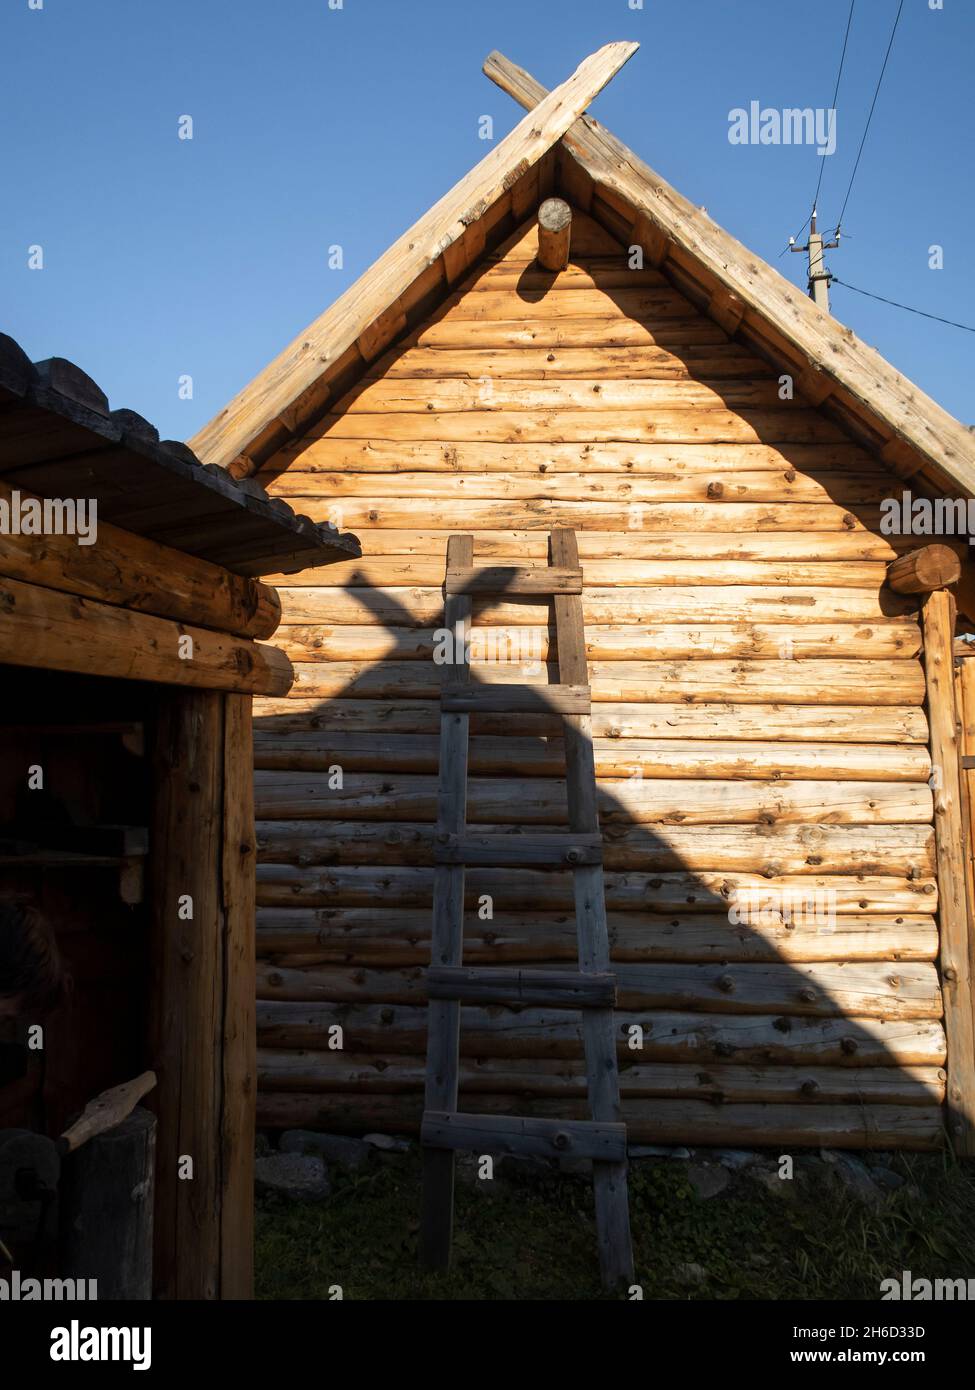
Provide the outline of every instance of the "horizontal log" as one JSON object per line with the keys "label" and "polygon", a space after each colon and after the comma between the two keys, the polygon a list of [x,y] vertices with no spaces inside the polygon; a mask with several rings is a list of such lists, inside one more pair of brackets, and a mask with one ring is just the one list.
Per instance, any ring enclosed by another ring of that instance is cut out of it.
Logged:
{"label": "horizontal log", "polygon": [[[684,913],[679,910],[665,916],[639,912],[610,912],[607,920],[613,960],[639,962],[664,961],[693,963],[811,961],[934,961],[939,950],[935,918],[921,915],[836,917],[828,931],[799,915],[787,922],[777,918],[770,923],[760,914],[746,924],[733,924],[721,913]],[[426,964],[430,961],[431,917],[429,910],[364,909],[262,908],[258,914],[258,953],[267,964],[295,968],[333,964],[392,968]],[[578,951],[574,914],[533,911],[519,916],[502,913],[485,922],[475,917],[464,925],[464,960],[476,964],[576,962]]]}
{"label": "horizontal log", "polygon": [[638,321],[662,318],[685,318],[694,312],[690,303],[667,282],[664,286],[621,289],[609,293],[598,289],[577,289],[569,292],[553,290],[527,298],[502,290],[483,290],[475,295],[463,290],[447,297],[438,308],[437,321],[504,321],[559,319],[563,316],[603,318],[615,315]]}
{"label": "horizontal log", "polygon": [[[655,1012],[643,1013],[622,1010],[615,1015],[619,1063],[635,1060],[629,1044],[634,1026],[643,1029],[640,1062],[658,1062],[767,1064],[873,1067],[905,1065],[943,1066],[946,1055],[943,1026],[935,1020],[888,1020],[848,1017],[818,1018],[794,1017],[785,1028],[779,1016]],[[315,1004],[263,1000],[257,1003],[257,1030],[259,1046],[320,1050],[328,1047],[329,1027],[340,1025],[347,1052],[424,1055],[426,1042],[427,1010],[424,1006]],[[463,1057],[576,1058],[582,1056],[582,1022],[578,1013],[546,1010],[489,1008],[462,1005],[460,1050]]]}
{"label": "horizontal log", "polygon": [[503,320],[439,318],[429,322],[403,341],[405,346],[468,348],[516,348],[599,347],[660,346],[677,352],[687,345],[727,344],[727,336],[717,325],[690,312],[684,316],[658,315],[640,321],[623,317],[613,311],[599,318],[588,315],[569,315],[564,306],[561,318],[527,320],[507,319]]}
{"label": "horizontal log", "polygon": [[[725,742],[596,738],[592,745],[597,776],[610,779],[634,776],[762,779],[766,777],[826,780],[926,781],[932,770],[927,749],[914,745]],[[281,733],[261,731],[255,743],[255,767],[265,770],[313,771],[340,765],[345,771],[438,773],[440,743],[436,735]],[[470,740],[468,763],[470,773],[560,776],[564,773],[564,747],[561,740],[477,735]]]}
{"label": "horizontal log", "polygon": [[[845,706],[713,703],[690,704],[669,702],[656,704],[614,703],[593,706],[592,723],[594,737],[613,739],[666,738],[830,742],[927,743],[929,725],[921,707]],[[294,695],[286,699],[259,699],[254,702],[258,737],[273,733],[352,733],[429,734],[439,731],[440,710],[431,700],[398,700],[391,704],[367,699],[337,698],[327,701]],[[558,719],[532,714],[512,717],[473,716],[472,732],[488,736],[561,734]]]}
{"label": "horizontal log", "polygon": [[[583,569],[585,591],[601,588],[675,587],[692,585],[813,586],[850,589],[881,589],[886,573],[884,562],[845,560],[836,563],[798,560],[767,561],[650,560],[629,558],[588,561]],[[286,577],[286,588],[348,585],[357,589],[369,584],[388,588],[439,587],[445,580],[444,556],[417,557],[399,556],[338,561],[308,586],[294,576]],[[519,557],[505,557],[511,565],[499,566],[494,562],[479,564],[464,579],[462,592],[473,594],[543,594],[551,592],[583,592],[577,573],[558,590],[545,587],[560,580],[542,563],[516,569]],[[448,592],[457,592],[452,575],[447,575]]]}
{"label": "horizontal log", "polygon": [[431,967],[424,973],[427,998],[479,1004],[503,1003],[572,1008],[613,1008],[617,1001],[616,977],[612,973],[590,974],[554,969],[488,968],[463,966],[459,967]]}
{"label": "horizontal log", "polygon": [[619,474],[615,479],[603,474],[549,472],[544,463],[536,473],[328,473],[299,473],[300,459],[295,468],[268,481],[267,491],[297,504],[304,498],[356,498],[370,506],[380,505],[390,498],[431,500],[500,499],[507,504],[518,502],[599,502],[627,506],[642,503],[706,502],[721,499],[728,503],[765,502],[779,507],[793,503],[832,503],[837,506],[868,506],[890,493],[890,480],[878,471],[846,474],[770,473],[731,473],[715,467],[708,473]]}
{"label": "horizontal log", "polygon": [[10,579],[0,579],[0,661],[17,666],[247,693],[283,695],[291,686],[292,666],[283,653],[275,648],[237,637]]}
{"label": "horizontal log", "polygon": [[559,1118],[545,1119],[425,1111],[422,1118],[421,1142],[428,1147],[542,1157],[571,1157],[623,1163],[626,1158],[627,1138],[625,1124],[588,1121],[581,1119],[563,1121]]}
{"label": "horizontal log", "polygon": [[780,408],[783,404],[777,380],[768,375],[751,380],[731,379],[709,384],[695,377],[659,380],[640,378],[540,381],[493,378],[468,380],[455,378],[414,380],[394,378],[367,381],[343,401],[343,409],[355,414],[479,411],[537,412],[582,411],[641,411],[701,409]]}
{"label": "horizontal log", "polygon": [[[841,825],[719,826],[656,825],[652,832],[626,824],[608,829],[602,848],[606,868],[650,870],[735,869],[769,876],[810,872],[886,874],[928,878],[933,871],[933,829],[925,825],[845,826]],[[433,823],[317,820],[260,820],[257,824],[258,853],[265,862],[307,865],[354,864],[432,866],[436,831]],[[486,834],[512,842],[508,854],[531,853],[533,840],[518,825],[485,827]]]}
{"label": "horizontal log", "polygon": [[[600,820],[604,830],[615,823],[725,824],[811,822],[854,823],[930,823],[933,813],[932,789],[925,783],[794,780],[767,780],[631,778],[597,782]],[[338,787],[329,773],[255,772],[256,815],[258,819],[328,819],[435,820],[437,813],[437,779],[421,775],[353,773]],[[566,822],[565,788],[562,779],[511,779],[471,778],[468,784],[468,821],[472,824],[487,822],[560,825]]]}
{"label": "horizontal log", "polygon": [[[381,364],[380,371],[370,370],[366,379],[438,379],[455,378],[479,381],[487,378],[545,380],[584,379],[668,380],[694,378],[705,382],[761,375],[762,362],[737,344],[705,344],[685,347],[679,355],[660,347],[598,348],[565,346],[553,352],[540,347],[455,349],[417,346],[397,353]],[[581,275],[588,275],[582,267],[576,268]],[[635,273],[617,270],[616,275]]]}
{"label": "horizontal log", "polygon": [[[916,613],[916,603],[906,596],[827,586],[695,585],[690,586],[587,589],[582,597],[585,624],[589,625],[659,623],[663,613],[671,624],[746,621],[799,624],[812,623],[866,623]],[[376,624],[391,627],[443,625],[443,597],[439,588],[312,587],[300,588],[285,586],[280,589],[285,623]],[[514,602],[485,597],[472,600],[474,626],[528,625],[548,628],[551,606],[542,603]]]}
{"label": "horizontal log", "polygon": [[[775,532],[722,530],[703,531],[580,531],[576,538],[582,560],[624,558],[708,561],[722,560],[805,561],[820,563],[828,561],[865,560],[889,562],[914,539],[909,537],[876,535],[867,530],[815,531],[784,529]],[[447,539],[452,532],[374,528],[368,523],[363,538],[367,551],[366,564],[381,556],[417,556],[443,563]],[[474,536],[475,554],[480,562],[518,554],[520,563],[544,559],[549,535],[543,530],[478,530],[468,526],[466,531]],[[329,583],[328,567],[266,577],[277,586],[313,586]]]}
{"label": "horizontal log", "polygon": [[[829,961],[765,965],[761,964],[613,963],[620,1009],[718,1012],[738,1014],[779,1012],[788,1016],[842,1017],[851,1016],[894,1019],[942,1017],[942,1002],[934,963],[857,963]],[[298,968],[258,964],[257,998],[306,1002],[421,1004],[428,1001],[426,971],[418,968],[373,970],[323,966]],[[469,990],[457,984],[458,994],[446,995],[439,987],[435,998],[460,997],[471,1002],[500,1002],[500,994],[470,984]],[[527,985],[524,1002],[554,1005],[556,992],[547,980],[543,999],[533,997]],[[577,991],[572,981],[567,981],[561,996],[576,998]]]}
{"label": "horizontal log", "polygon": [[[75,535],[22,536],[0,531],[0,576],[166,618],[244,637],[267,638],[275,631],[280,617],[280,603],[272,586],[230,572],[217,565],[100,521],[95,545],[79,545]],[[0,481],[0,501],[11,504],[12,488]]]}
{"label": "horizontal log", "polygon": [[[662,660],[731,657],[807,659],[814,658],[876,659],[918,656],[921,647],[919,626],[906,619],[890,619],[868,624],[839,623],[833,624],[617,624],[589,627],[584,634],[588,660]],[[442,646],[442,629],[353,625],[289,624],[279,629],[274,641],[293,661],[430,660]],[[497,653],[503,660],[527,652],[541,661],[554,660],[557,652],[551,628],[513,626],[469,629],[469,642],[472,652]]]}
{"label": "horizontal log", "polygon": [[[717,1106],[707,1100],[649,1100],[625,1099],[621,1111],[629,1144],[649,1143],[667,1145],[774,1147],[819,1147],[861,1149],[936,1151],[943,1143],[942,1109],[936,1105],[800,1105],[730,1104]],[[423,1101],[409,1097],[355,1097],[297,1093],[259,1096],[257,1122],[261,1127],[282,1128],[305,1126],[356,1133],[369,1129],[416,1134]],[[566,1100],[536,1101],[534,1107],[564,1115]],[[512,1097],[500,1097],[494,1102],[499,1111],[508,1112],[516,1106]],[[478,1103],[487,1106],[488,1096],[478,1095]],[[585,1102],[575,1102],[580,1114]]]}
{"label": "horizontal log", "polygon": [[[735,905],[745,924],[755,919],[773,923],[780,917],[803,915],[825,901],[837,916],[936,912],[937,888],[933,878],[906,879],[883,875],[782,875],[773,880],[748,872],[720,873],[703,872],[607,873],[605,877],[606,902],[609,910],[656,912],[726,912]],[[371,906],[380,892],[390,907],[420,907],[429,910],[434,870],[414,867],[333,866],[323,869],[264,863],[257,868],[257,902],[264,907]],[[482,896],[489,895],[495,912],[568,911],[574,906],[570,876],[543,871],[479,868],[466,874],[466,908],[477,911]]]}
{"label": "horizontal log", "polygon": [[[844,475],[868,473],[877,468],[872,455],[847,440],[821,443],[703,445],[695,443],[605,443],[560,441],[470,442],[446,443],[433,439],[392,443],[379,439],[368,441],[306,435],[283,446],[261,470],[261,479],[324,472],[348,479],[359,474],[434,473],[443,479],[452,474],[611,474],[628,478],[689,475],[723,479],[764,472],[781,476],[793,472],[797,475],[832,473],[838,483]],[[455,354],[432,351],[434,361],[453,355],[475,366],[481,354],[468,350]],[[585,541],[580,537],[580,554],[586,559]],[[624,544],[628,536],[606,537]],[[475,553],[480,553],[481,537],[476,537]],[[630,351],[619,354],[630,363]],[[397,360],[408,361],[409,353]],[[505,553],[516,553],[516,545]]]}
{"label": "horizontal log", "polygon": [[404,413],[328,413],[310,432],[311,438],[330,436],[349,439],[428,440],[451,442],[511,442],[523,439],[529,442],[543,442],[552,437],[571,442],[615,443],[798,443],[839,442],[844,436],[820,414],[796,404],[788,408],[705,409],[699,406],[601,411],[558,408],[550,414],[533,411],[480,410]]}
{"label": "horizontal log", "polygon": [[[632,1057],[619,1065],[622,1100],[697,1098],[716,1104],[769,1103],[934,1105],[944,1101],[945,1069],[933,1066],[877,1067],[764,1066],[710,1065],[705,1069],[684,1064],[633,1062]],[[421,1095],[425,1084],[425,1060],[421,1057],[353,1055],[336,1052],[307,1052],[262,1048],[258,1054],[258,1082],[264,1094],[300,1091],[363,1096]],[[463,1058],[459,1070],[460,1092],[465,1109],[478,1109],[482,1097],[587,1099],[586,1077],[580,1066],[563,1059]]]}
{"label": "horizontal log", "polygon": [[[557,684],[558,673],[551,664],[471,662],[471,690],[463,696],[463,708],[483,713],[567,711],[588,712],[590,689],[592,702],[655,702],[672,700],[675,695],[687,702],[765,703],[773,689],[779,704],[850,704],[858,699],[879,705],[921,705],[925,683],[919,661],[760,660],[734,661],[698,659],[685,662],[590,662],[590,687],[565,687]],[[294,668],[296,695],[321,698],[436,699],[444,691],[444,708],[458,709],[457,697],[446,694],[452,668],[430,662],[297,663]],[[588,694],[566,694],[568,689]]]}
{"label": "horizontal log", "polygon": [[[503,289],[542,294],[551,290],[586,289],[610,290],[621,289],[671,288],[669,282],[659,270],[650,267],[630,268],[621,254],[613,257],[588,256],[581,262],[575,247],[572,263],[555,272],[507,254],[488,258],[478,266],[461,287],[463,293],[496,292]],[[756,367],[762,368],[761,359],[751,358]]]}

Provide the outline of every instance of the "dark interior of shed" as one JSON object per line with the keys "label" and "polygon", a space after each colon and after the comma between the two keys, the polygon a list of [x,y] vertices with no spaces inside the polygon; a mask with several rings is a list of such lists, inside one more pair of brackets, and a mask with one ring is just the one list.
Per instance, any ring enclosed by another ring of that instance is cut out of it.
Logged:
{"label": "dark interior of shed", "polygon": [[148,1066],[149,943],[144,884],[148,847],[150,780],[145,750],[147,726],[152,717],[154,689],[147,685],[5,666],[0,668],[4,696],[0,716],[0,899],[27,899],[50,924],[70,981],[66,998],[52,1011],[34,1019],[28,1011],[0,1019],[0,1129],[24,1128],[55,1139],[95,1095],[134,1076]]}

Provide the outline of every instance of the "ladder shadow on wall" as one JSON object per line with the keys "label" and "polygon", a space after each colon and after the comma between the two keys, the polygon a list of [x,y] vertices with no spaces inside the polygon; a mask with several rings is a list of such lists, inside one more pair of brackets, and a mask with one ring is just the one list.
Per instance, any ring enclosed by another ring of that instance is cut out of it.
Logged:
{"label": "ladder shadow on wall", "polygon": [[[925,1148],[939,1143],[944,1059],[930,880],[894,863],[897,848],[849,873],[854,826],[817,825],[796,812],[788,782],[764,781],[760,811],[743,811],[735,790],[754,808],[754,781],[687,780],[655,769],[653,749],[635,764],[593,704],[594,737],[611,951],[619,985],[618,1036],[623,1109],[632,1142]],[[303,714],[299,732],[289,714],[258,716],[257,735],[259,1125],[415,1132],[422,1111],[426,1039],[425,967],[429,964],[441,675],[428,629],[388,590],[378,592],[354,574],[348,587],[390,634],[389,650]],[[462,1009],[461,1109],[587,1118],[579,1012],[496,1005]],[[481,831],[556,828],[566,822],[560,725],[544,701],[556,637],[552,621],[537,673],[510,665],[497,678],[539,682],[537,714],[471,716],[468,822]],[[464,963],[576,966],[571,873],[506,868],[468,870]],[[475,684],[493,669],[476,661],[479,607],[488,600],[476,593],[472,626]],[[724,837],[720,859],[743,869],[709,869],[708,849]],[[846,847],[827,841],[840,827]]]}

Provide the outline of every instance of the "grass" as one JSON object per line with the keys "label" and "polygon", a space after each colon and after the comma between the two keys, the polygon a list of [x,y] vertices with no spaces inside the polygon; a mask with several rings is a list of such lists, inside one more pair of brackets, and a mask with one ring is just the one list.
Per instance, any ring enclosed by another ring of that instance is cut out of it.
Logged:
{"label": "grass", "polygon": [[[878,1299],[880,1281],[909,1269],[916,1278],[975,1277],[975,1165],[958,1164],[946,1155],[898,1155],[886,1164],[906,1181],[878,1205],[865,1204],[839,1184],[822,1163],[798,1159],[793,1182],[774,1183],[774,1192],[748,1173],[736,1174],[728,1190],[703,1201],[688,1182],[688,1163],[676,1160],[641,1161],[630,1168],[630,1195],[636,1274],[646,1299]],[[266,1299],[328,1299],[330,1287],[339,1284],[345,1299],[384,1300],[570,1300],[599,1298],[590,1183],[573,1176],[530,1173],[474,1188],[473,1180],[458,1181],[453,1266],[449,1277],[423,1275],[416,1265],[421,1168],[416,1153],[382,1160],[355,1174],[332,1170],[333,1194],[321,1203],[291,1204],[274,1197],[259,1200],[257,1218],[257,1296]],[[689,1284],[681,1265],[701,1266],[701,1282]]]}

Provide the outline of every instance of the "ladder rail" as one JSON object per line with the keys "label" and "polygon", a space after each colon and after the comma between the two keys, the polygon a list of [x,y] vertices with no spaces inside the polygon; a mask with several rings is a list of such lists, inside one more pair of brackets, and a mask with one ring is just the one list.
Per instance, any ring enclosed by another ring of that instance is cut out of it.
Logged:
{"label": "ladder rail", "polygon": [[[427,1267],[447,1268],[452,1238],[454,1195],[454,1153],[448,1149],[425,1147],[423,1154],[423,1217],[421,1225],[421,1254]],[[456,1111],[458,1102],[460,1022],[459,1000],[431,1000],[428,1006],[428,1026],[425,1111]],[[441,710],[437,835],[462,836],[466,827],[469,738],[469,713]],[[431,964],[442,967],[458,967],[462,964],[465,880],[465,864],[437,864],[434,876]],[[458,592],[445,598],[445,626],[452,635],[453,685],[463,688],[471,676],[466,658],[466,639],[472,608],[470,595]],[[473,536],[450,536],[447,549],[447,566],[466,567],[473,562]]]}
{"label": "ladder rail", "polygon": [[[593,1162],[593,1179],[600,1264],[604,1283],[609,1287],[632,1282],[633,1266],[628,1204],[626,1157],[620,1162]],[[592,1120],[615,1124],[622,1119],[613,1008],[585,1010],[582,1020],[590,1108]],[[599,832],[591,714],[563,715],[569,831],[586,834]],[[602,864],[586,865],[572,870],[581,973],[605,973],[611,970]],[[580,684],[589,682],[581,595],[559,596],[554,598],[559,679],[563,684]],[[559,528],[551,534],[551,562],[563,568],[578,568],[579,560],[575,532]]]}

